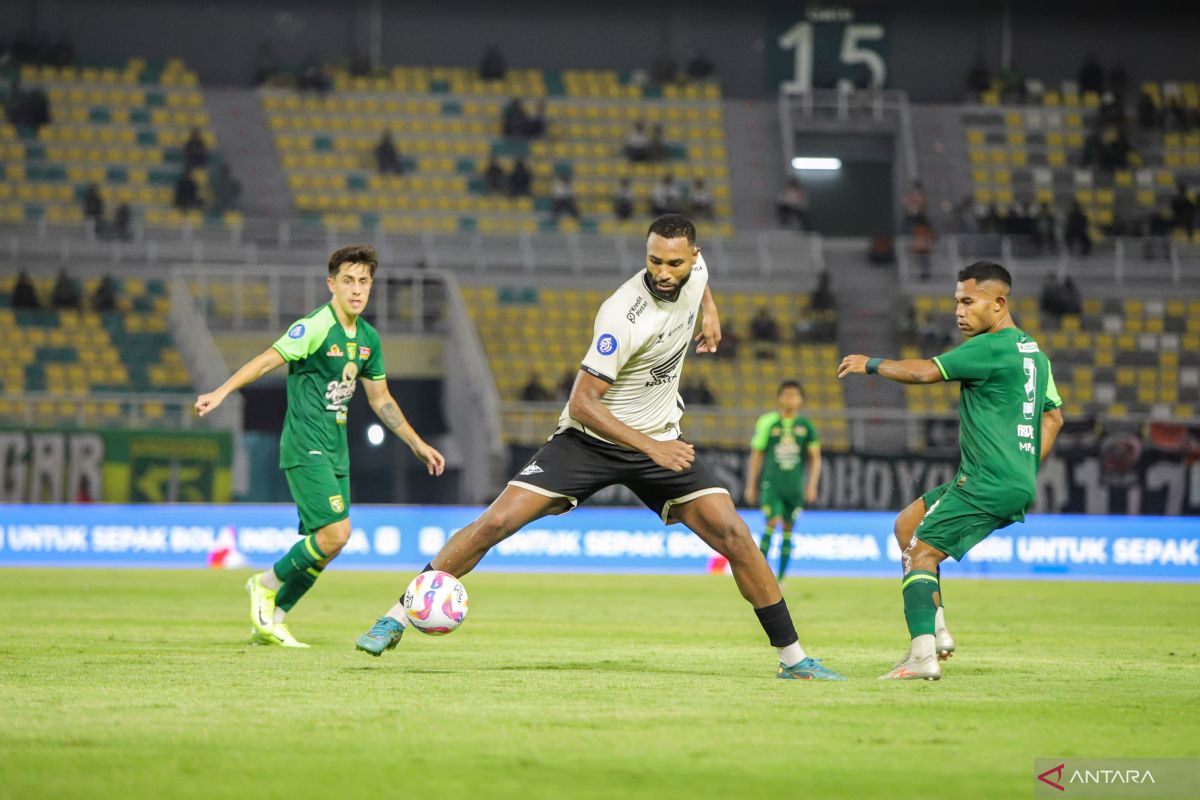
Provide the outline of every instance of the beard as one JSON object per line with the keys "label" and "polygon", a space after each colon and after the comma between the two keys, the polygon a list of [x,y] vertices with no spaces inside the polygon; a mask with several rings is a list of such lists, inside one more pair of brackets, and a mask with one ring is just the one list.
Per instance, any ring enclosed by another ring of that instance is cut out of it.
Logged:
{"label": "beard", "polygon": [[669,302],[674,302],[678,297],[682,289],[691,278],[691,273],[684,277],[676,287],[671,292],[665,293],[658,289],[648,270],[643,275],[644,283],[647,289],[658,299]]}

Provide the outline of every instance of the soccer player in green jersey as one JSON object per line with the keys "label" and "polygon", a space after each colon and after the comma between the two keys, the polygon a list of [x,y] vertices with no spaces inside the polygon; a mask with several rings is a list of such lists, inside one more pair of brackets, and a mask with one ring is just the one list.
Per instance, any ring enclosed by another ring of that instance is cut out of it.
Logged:
{"label": "soccer player in green jersey", "polygon": [[782,525],[782,538],[778,576],[781,581],[785,576],[791,553],[791,536],[795,521],[806,504],[810,505],[816,500],[821,466],[821,454],[818,434],[811,421],[799,414],[804,398],[802,387],[798,382],[791,380],[782,382],[778,391],[778,410],[759,416],[751,443],[749,467],[744,495],[748,503],[761,506],[767,527],[760,540],[760,548],[766,558],[776,529]]}
{"label": "soccer player in green jersey", "polygon": [[442,454],[425,442],[408,423],[388,388],[378,332],[360,316],[368,303],[378,256],[370,246],[351,246],[334,251],[329,260],[327,283],[332,299],[294,323],[272,346],[240,368],[218,390],[199,396],[194,406],[201,416],[214,411],[228,395],[288,362],[287,405],[280,445],[280,463],[299,511],[301,539],[271,569],[251,577],[246,586],[251,598],[252,641],[259,644],[307,647],[292,636],[284,617],[314,584],[330,561],[342,550],[351,535],[349,469],[346,429],[348,405],[362,376],[369,404],[381,420],[425,463],[431,475],[441,475],[446,464]]}
{"label": "soccer player in green jersey", "polygon": [[940,613],[940,563],[948,556],[958,559],[993,531],[1023,520],[1035,497],[1037,472],[1062,427],[1061,402],[1047,358],[1033,339],[1015,325],[1007,303],[1013,280],[1002,265],[980,261],[960,271],[955,291],[957,325],[967,339],[961,346],[932,359],[892,360],[848,354],[839,365],[839,379],[855,373],[874,374],[907,384],[959,381],[962,386],[959,407],[961,460],[955,479],[926,493],[898,515],[895,531],[901,548],[904,574],[901,592],[911,640],[909,655],[881,679],[940,679],[941,669],[937,634],[938,616],[952,651],[954,645]]}

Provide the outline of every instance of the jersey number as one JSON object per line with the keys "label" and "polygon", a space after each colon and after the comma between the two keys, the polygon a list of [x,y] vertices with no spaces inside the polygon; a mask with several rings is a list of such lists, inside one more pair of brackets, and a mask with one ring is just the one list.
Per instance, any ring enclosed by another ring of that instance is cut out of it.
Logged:
{"label": "jersey number", "polygon": [[1023,359],[1023,368],[1027,379],[1024,385],[1026,399],[1022,405],[1023,415],[1026,420],[1034,420],[1036,401],[1037,369],[1036,364],[1033,358],[1027,357]]}

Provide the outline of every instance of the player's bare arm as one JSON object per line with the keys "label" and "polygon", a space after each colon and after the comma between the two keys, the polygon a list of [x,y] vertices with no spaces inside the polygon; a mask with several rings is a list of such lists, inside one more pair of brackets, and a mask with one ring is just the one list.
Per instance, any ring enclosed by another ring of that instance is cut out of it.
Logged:
{"label": "player's bare arm", "polygon": [[1041,441],[1040,460],[1044,461],[1050,453],[1063,424],[1063,418],[1060,408],[1055,408],[1043,413],[1041,420]]}
{"label": "player's bare arm", "polygon": [[758,504],[758,488],[759,480],[763,463],[763,451],[751,448],[747,477],[744,493],[744,497],[747,504],[754,506]]}
{"label": "player's bare arm", "polygon": [[809,445],[807,449],[808,459],[808,473],[804,493],[805,505],[813,505],[817,500],[821,466],[821,449],[819,443],[814,443]]}
{"label": "player's bare arm", "polygon": [[934,361],[927,359],[911,359],[903,360],[877,359],[857,354],[845,356],[839,366],[838,377],[843,378],[852,374],[876,374],[894,381],[907,384],[926,384],[935,383],[943,380],[941,373]]}
{"label": "player's bare arm", "polygon": [[698,343],[696,353],[716,353],[721,337],[721,331],[718,310],[710,289],[706,284],[701,301],[701,331],[694,340]]}
{"label": "player's bare arm", "polygon": [[425,464],[430,475],[440,476],[444,472],[445,460],[442,454],[423,440],[407,420],[388,388],[385,380],[368,380],[363,382],[369,404],[379,419],[412,450],[415,456]]}
{"label": "player's bare arm", "polygon": [[695,457],[694,446],[680,440],[658,441],[619,421],[601,401],[611,384],[582,370],[576,379],[569,402],[569,413],[572,418],[610,441],[644,453],[660,466],[678,472],[691,467]]}
{"label": "player's bare arm", "polygon": [[213,391],[199,396],[194,404],[199,416],[204,416],[216,409],[228,395],[257,380],[285,363],[283,356],[273,348],[269,348],[262,353],[249,361],[240,368],[221,386]]}

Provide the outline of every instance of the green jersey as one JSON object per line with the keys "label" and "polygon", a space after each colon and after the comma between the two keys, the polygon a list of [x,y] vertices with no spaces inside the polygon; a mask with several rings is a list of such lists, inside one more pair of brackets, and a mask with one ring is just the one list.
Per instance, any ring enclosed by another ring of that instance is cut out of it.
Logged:
{"label": "green jersey", "polygon": [[386,376],[379,338],[375,328],[359,317],[354,331],[348,333],[339,323],[330,304],[325,304],[296,322],[272,346],[288,363],[287,393],[288,405],[280,442],[280,467],[284,469],[310,463],[313,457],[321,457],[327,460],[337,475],[348,475],[349,463],[346,433],[347,406],[354,393],[359,375],[369,380],[385,380]]}
{"label": "green jersey", "polygon": [[954,483],[962,497],[975,507],[1006,520],[1022,521],[1036,494],[1036,477],[1040,464],[1041,414],[1062,405],[1052,374],[1049,360],[1030,336],[1014,327],[972,337],[956,348],[933,359],[945,380],[961,382],[959,410],[961,461]]}
{"label": "green jersey", "polygon": [[763,464],[760,476],[760,487],[771,487],[777,494],[802,496],[810,444],[819,444],[818,433],[808,419],[800,416],[790,419],[783,418],[776,410],[762,415],[757,422],[751,444],[752,449],[763,453]]}

